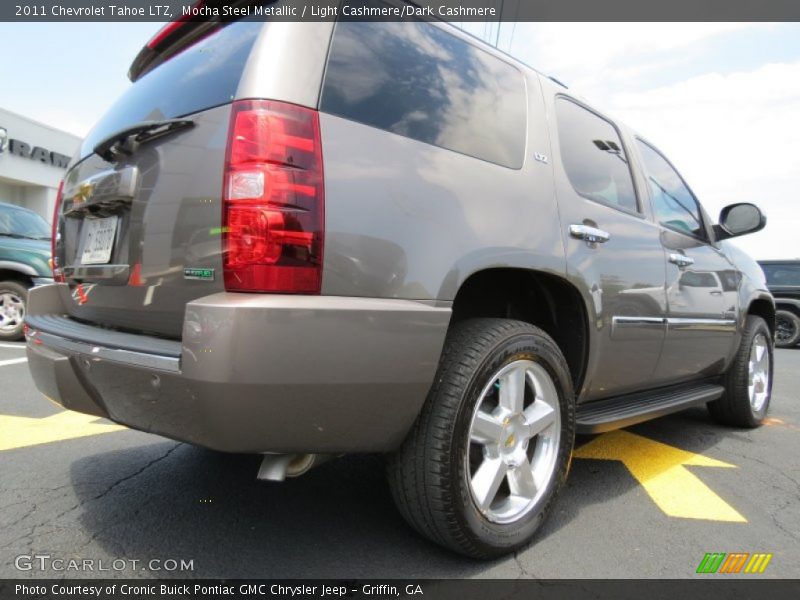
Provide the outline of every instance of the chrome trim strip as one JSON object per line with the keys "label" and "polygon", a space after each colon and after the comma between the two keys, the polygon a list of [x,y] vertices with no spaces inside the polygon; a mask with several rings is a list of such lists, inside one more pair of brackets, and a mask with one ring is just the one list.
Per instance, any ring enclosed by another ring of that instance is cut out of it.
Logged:
{"label": "chrome trim strip", "polygon": [[733,319],[697,318],[688,318],[670,317],[666,318],[660,317],[632,316],[612,316],[612,324],[628,325],[637,324],[665,324],[710,325],[735,325],[737,321]]}
{"label": "chrome trim strip", "polygon": [[690,325],[694,324],[701,325],[736,325],[736,320],[730,319],[700,318],[667,318],[666,320],[668,324],[685,324]]}
{"label": "chrome trim strip", "polygon": [[694,330],[698,331],[735,332],[737,321],[732,319],[698,318],[667,318],[667,331],[679,331]]}
{"label": "chrome trim strip", "polygon": [[612,316],[612,325],[633,325],[656,324],[663,325],[666,321],[666,319],[659,317],[650,317],[638,316],[634,317],[618,316]]}
{"label": "chrome trim strip", "polygon": [[88,358],[105,360],[133,366],[159,370],[174,373],[180,373],[180,358],[139,352],[90,344],[78,341],[41,331],[33,330],[29,335],[27,344],[33,347],[38,339],[45,347],[55,350],[78,353]]}
{"label": "chrome trim strip", "polygon": [[641,316],[612,316],[611,335],[613,339],[636,339],[629,336],[637,336],[648,331],[655,331],[654,326],[657,326],[667,333],[681,331],[734,332],[737,324],[736,320],[730,319],[668,317],[670,318]]}

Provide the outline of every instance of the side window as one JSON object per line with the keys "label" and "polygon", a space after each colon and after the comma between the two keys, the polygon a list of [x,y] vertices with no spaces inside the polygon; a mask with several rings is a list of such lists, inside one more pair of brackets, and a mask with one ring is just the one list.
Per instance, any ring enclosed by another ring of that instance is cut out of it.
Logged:
{"label": "side window", "polygon": [[800,264],[795,265],[789,264],[769,264],[762,265],[768,284],[776,286],[800,286]]}
{"label": "side window", "polygon": [[321,103],[321,111],[510,168],[520,169],[524,159],[527,123],[527,106],[524,79],[519,70],[448,32],[427,22],[351,22],[337,21],[326,73]]}
{"label": "side window", "polygon": [[656,218],[660,224],[683,233],[702,238],[706,237],[703,226],[700,208],[696,199],[677,172],[662,155],[641,140],[637,140],[650,193]]}
{"label": "side window", "polygon": [[627,157],[620,137],[613,124],[570,100],[560,97],[557,101],[557,120],[562,162],[570,182],[577,193],[589,199],[619,207],[631,211],[638,211],[638,205]]}

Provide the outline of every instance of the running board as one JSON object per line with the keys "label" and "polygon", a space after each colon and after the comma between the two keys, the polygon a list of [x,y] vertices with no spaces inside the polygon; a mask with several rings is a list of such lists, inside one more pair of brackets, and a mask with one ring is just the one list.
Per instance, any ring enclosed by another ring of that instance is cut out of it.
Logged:
{"label": "running board", "polygon": [[721,385],[703,383],[687,386],[673,387],[621,396],[609,399],[589,402],[577,407],[576,421],[578,434],[597,434],[629,426],[663,416],[714,400],[722,396],[724,389]]}

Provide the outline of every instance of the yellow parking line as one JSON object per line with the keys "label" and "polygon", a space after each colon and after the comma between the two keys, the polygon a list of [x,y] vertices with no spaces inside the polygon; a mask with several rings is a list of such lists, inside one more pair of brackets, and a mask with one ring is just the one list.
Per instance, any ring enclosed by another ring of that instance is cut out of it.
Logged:
{"label": "yellow parking line", "polygon": [[54,415],[44,418],[35,418],[0,415],[0,451],[8,450],[89,436],[123,430],[123,426],[103,421],[94,416],[79,413],[71,411],[63,411]]}

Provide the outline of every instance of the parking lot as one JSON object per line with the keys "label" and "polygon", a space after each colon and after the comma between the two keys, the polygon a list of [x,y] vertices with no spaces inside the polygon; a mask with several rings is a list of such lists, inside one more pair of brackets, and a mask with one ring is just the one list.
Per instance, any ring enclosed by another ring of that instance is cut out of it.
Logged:
{"label": "parking lot", "polygon": [[[407,527],[391,503],[380,456],[351,456],[328,463],[302,477],[279,484],[255,481],[259,457],[223,455],[59,410],[36,391],[27,371],[23,344],[0,345],[0,577],[78,577],[83,576],[333,578],[535,577],[540,578],[624,577],[692,577],[706,552],[769,553],[773,555],[764,573],[737,577],[800,577],[800,406],[800,350],[777,350],[773,401],[768,425],[754,431],[727,429],[714,424],[701,408],[618,432],[579,440],[569,482],[534,545],[507,559],[484,563],[463,559],[425,541]],[[92,559],[113,570],[100,573],[39,569],[37,562],[16,557],[34,555],[62,559]],[[161,570],[172,561],[191,561],[192,571]],[[738,575],[706,574],[701,577],[732,577]]]}

